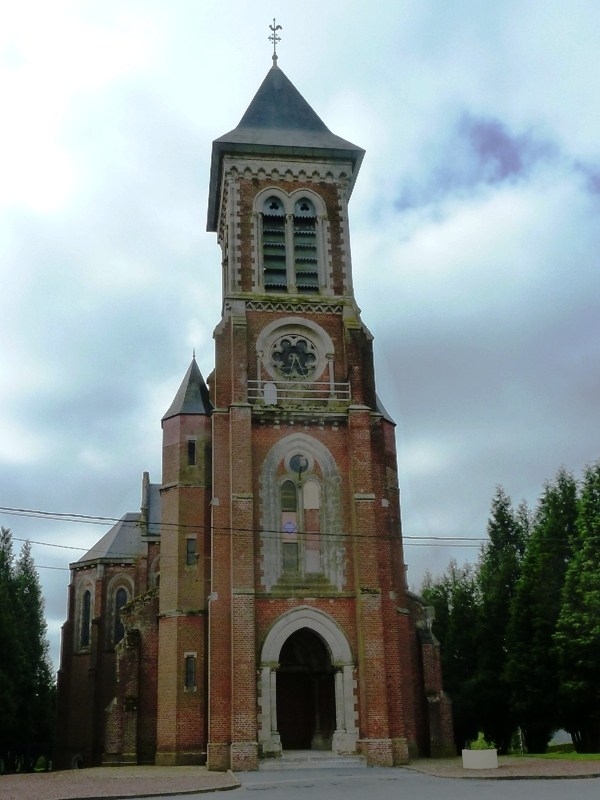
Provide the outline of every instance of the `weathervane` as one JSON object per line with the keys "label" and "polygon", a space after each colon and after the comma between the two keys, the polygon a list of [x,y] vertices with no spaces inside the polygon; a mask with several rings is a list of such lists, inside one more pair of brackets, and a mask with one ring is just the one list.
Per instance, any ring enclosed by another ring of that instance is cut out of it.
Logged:
{"label": "weathervane", "polygon": [[276,24],[276,20],[277,19],[273,18],[273,24],[269,26],[272,33],[268,38],[273,44],[273,65],[276,66],[278,57],[276,51],[277,43],[280,42],[281,38],[277,33],[277,31],[282,29],[282,25]]}

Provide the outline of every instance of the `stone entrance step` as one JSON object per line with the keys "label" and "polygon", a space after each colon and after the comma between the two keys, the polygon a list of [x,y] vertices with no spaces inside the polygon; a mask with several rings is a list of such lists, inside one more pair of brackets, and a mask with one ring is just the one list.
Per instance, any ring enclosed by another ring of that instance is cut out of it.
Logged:
{"label": "stone entrance step", "polygon": [[345,755],[334,753],[330,751],[293,750],[285,750],[280,758],[263,759],[259,763],[259,770],[266,771],[301,769],[309,769],[351,767],[367,767],[366,757],[359,755]]}

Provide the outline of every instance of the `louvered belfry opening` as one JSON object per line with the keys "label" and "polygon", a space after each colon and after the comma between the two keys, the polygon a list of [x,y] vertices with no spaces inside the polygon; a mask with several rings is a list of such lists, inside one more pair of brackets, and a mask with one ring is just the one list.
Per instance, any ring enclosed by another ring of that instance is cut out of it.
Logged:
{"label": "louvered belfry opening", "polygon": [[282,201],[276,197],[270,197],[265,202],[263,209],[263,267],[264,289],[269,292],[288,292],[286,249],[285,210]]}
{"label": "louvered belfry opening", "polygon": [[[302,294],[319,294],[319,279],[317,241],[317,215],[313,202],[305,197],[295,202],[292,214],[286,214],[286,208],[281,199],[272,195],[263,203],[262,220],[263,274],[264,288],[266,292],[292,292]],[[292,251],[288,253],[288,244]]]}
{"label": "louvered belfry opening", "polygon": [[294,264],[295,280],[298,293],[305,294],[313,294],[319,292],[316,227],[317,223],[315,207],[309,199],[303,198],[295,203],[293,221]]}

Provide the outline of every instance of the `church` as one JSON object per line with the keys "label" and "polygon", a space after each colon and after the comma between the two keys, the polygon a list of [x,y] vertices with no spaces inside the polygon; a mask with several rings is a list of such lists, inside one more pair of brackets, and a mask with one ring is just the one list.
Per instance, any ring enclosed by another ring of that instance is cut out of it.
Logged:
{"label": "church", "polygon": [[303,750],[362,755],[368,765],[398,766],[417,756],[455,755],[450,702],[443,690],[438,649],[425,603],[407,589],[402,540],[395,425],[377,396],[371,334],[362,320],[353,291],[348,206],[365,151],[331,132],[279,67],[274,53],[273,64],[236,128],[213,141],[206,228],[218,238],[222,276],[222,315],[216,326],[214,370],[204,379],[194,357],[162,421],[162,477],[158,484],[143,476],[140,512],[127,514],[88,552],[71,566],[67,619],[63,626],[58,689],[56,767],[120,764],[205,765],[212,770],[256,770],[261,761]]}

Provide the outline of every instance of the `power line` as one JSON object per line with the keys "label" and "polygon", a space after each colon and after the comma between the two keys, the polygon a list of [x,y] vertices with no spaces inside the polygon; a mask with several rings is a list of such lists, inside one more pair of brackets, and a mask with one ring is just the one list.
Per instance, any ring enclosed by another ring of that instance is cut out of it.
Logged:
{"label": "power line", "polygon": [[47,546],[59,549],[65,549],[82,551],[84,552],[90,548],[84,548],[76,546],[62,545],[50,542],[39,541],[30,539],[12,536],[12,541],[23,542],[28,542],[32,544],[38,545]]}
{"label": "power line", "polygon": [[[480,548],[480,540],[456,539],[449,537],[407,537],[414,541],[406,542],[407,546],[422,547],[469,548]],[[87,548],[75,546],[62,545],[54,543],[12,536],[14,542],[29,542],[33,545],[43,546],[52,548],[74,550],[81,552],[89,552],[95,547]],[[336,536],[340,538],[374,538],[359,534],[354,535],[345,533],[339,534],[328,534],[324,533],[319,536]],[[110,559],[129,558],[133,557],[131,553],[122,553],[111,551]],[[279,532],[268,532],[260,538],[274,539],[279,537]],[[46,567],[40,566],[40,568],[55,569],[67,569],[60,567]],[[384,537],[388,541],[392,541],[392,537]],[[161,553],[162,560],[168,557]],[[300,536],[307,535],[302,532],[298,532]],[[430,541],[436,538],[443,541]],[[206,560],[210,560],[210,556],[205,556]],[[170,558],[177,558],[177,556],[170,556]]]}
{"label": "power line", "polygon": [[71,572],[69,571],[71,570],[67,567],[62,567],[36,564],[35,567],[37,569],[42,569]]}
{"label": "power line", "polygon": [[[445,547],[454,549],[465,548],[479,548],[480,544],[475,540],[472,544],[465,542],[454,542],[454,540],[449,539],[445,542],[414,541],[408,542],[408,546],[417,547]],[[88,552],[94,548],[85,548],[74,546],[59,545],[54,543],[16,537],[12,537],[15,542],[29,542],[33,545],[44,546],[52,548],[76,550],[83,552]],[[128,553],[110,552],[110,558],[115,560],[132,558],[132,554]],[[35,566],[41,569],[53,569],[70,571],[65,567],[56,567],[40,565]],[[166,558],[176,559],[178,556],[166,556],[163,552],[159,555],[163,561]],[[341,534],[341,536],[350,538],[350,534]],[[271,535],[267,538],[274,539],[276,535]],[[204,556],[205,560],[210,560],[210,556]],[[201,554],[197,554],[197,558],[202,557]],[[386,538],[390,541],[390,536]],[[323,534],[326,535],[334,535],[332,534]]]}
{"label": "power line", "polygon": [[[86,524],[110,524],[114,525],[122,521],[124,525],[139,526],[139,522],[120,518],[105,517],[62,512],[54,512],[31,509],[0,507],[0,513],[10,515],[44,519],[54,521],[76,522]],[[279,537],[282,533],[278,530],[246,528],[234,526],[208,526],[201,524],[169,523],[156,523],[162,529],[202,533],[209,527],[213,532],[238,534],[247,533]],[[488,541],[487,538],[459,537],[426,535],[420,536],[405,535],[400,538],[406,543],[420,542],[422,546],[435,546],[439,543],[472,547]],[[397,540],[399,536],[379,536],[375,537],[371,534],[350,534],[343,532],[320,532],[319,536],[347,537],[386,540],[392,541]],[[77,550],[84,552],[90,548],[54,544],[30,540],[32,543]],[[14,537],[17,542],[25,540]]]}
{"label": "power line", "polygon": [[87,524],[98,524],[100,525],[113,524],[121,520],[115,518],[98,516],[94,515],[87,515],[72,513],[55,512],[32,509],[26,509],[7,507],[0,507],[0,513],[8,515],[21,516],[69,522],[83,522]]}

